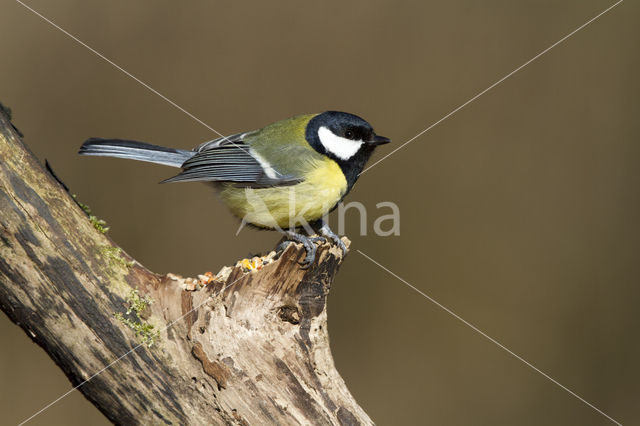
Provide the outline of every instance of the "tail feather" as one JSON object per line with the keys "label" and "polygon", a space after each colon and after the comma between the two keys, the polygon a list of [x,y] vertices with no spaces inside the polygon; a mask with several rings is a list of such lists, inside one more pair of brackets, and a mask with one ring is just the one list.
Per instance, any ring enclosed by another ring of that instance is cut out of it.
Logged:
{"label": "tail feather", "polygon": [[146,143],[128,140],[114,139],[91,138],[84,142],[79,151],[79,155],[103,156],[130,159],[176,167],[180,167],[187,160],[193,156],[196,152],[184,150],[163,147]]}

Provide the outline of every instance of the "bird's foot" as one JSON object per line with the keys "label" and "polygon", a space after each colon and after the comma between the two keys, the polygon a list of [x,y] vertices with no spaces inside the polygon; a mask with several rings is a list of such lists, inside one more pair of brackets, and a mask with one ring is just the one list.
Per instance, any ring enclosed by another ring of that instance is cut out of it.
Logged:
{"label": "bird's foot", "polygon": [[347,247],[338,235],[333,232],[329,227],[327,223],[323,221],[322,225],[319,229],[320,234],[324,237],[318,237],[320,238],[324,238],[326,242],[327,239],[333,242],[337,246],[341,249],[343,257],[347,252]]}
{"label": "bird's foot", "polygon": [[317,249],[315,245],[316,237],[310,237],[291,231],[285,231],[284,234],[287,239],[278,245],[275,251],[283,251],[293,242],[297,242],[302,244],[305,249],[306,254],[305,257],[299,264],[302,265],[302,269],[308,269],[312,265],[315,260]]}
{"label": "bird's foot", "polygon": [[297,242],[302,244],[305,249],[306,254],[304,259],[300,263],[303,269],[307,269],[312,265],[315,260],[317,250],[316,243],[333,242],[341,251],[343,256],[345,256],[347,252],[347,247],[338,235],[331,230],[326,222],[322,221],[321,226],[317,228],[320,235],[308,236],[290,230],[282,232],[286,236],[286,240],[280,243],[275,250],[278,252],[284,252],[292,242]]}

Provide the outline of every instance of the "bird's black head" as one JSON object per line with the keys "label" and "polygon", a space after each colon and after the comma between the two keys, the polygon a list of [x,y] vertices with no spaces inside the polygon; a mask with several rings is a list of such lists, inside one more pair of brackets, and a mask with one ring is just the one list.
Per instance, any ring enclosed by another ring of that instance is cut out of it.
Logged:
{"label": "bird's black head", "polygon": [[372,154],[376,146],[390,142],[388,138],[376,135],[371,125],[360,117],[349,113],[334,111],[327,111],[312,118],[307,125],[306,132],[306,139],[316,151],[336,161],[340,166],[347,179],[349,190],[353,185]]}

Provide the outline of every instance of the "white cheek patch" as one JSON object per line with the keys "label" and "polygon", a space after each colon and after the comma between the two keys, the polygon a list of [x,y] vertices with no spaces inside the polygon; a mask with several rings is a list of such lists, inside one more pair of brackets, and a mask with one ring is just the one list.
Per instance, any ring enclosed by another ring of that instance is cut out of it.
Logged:
{"label": "white cheek patch", "polygon": [[364,142],[360,140],[356,141],[348,139],[335,135],[331,130],[323,126],[318,129],[318,134],[320,141],[326,150],[342,160],[347,160],[354,156],[359,150]]}

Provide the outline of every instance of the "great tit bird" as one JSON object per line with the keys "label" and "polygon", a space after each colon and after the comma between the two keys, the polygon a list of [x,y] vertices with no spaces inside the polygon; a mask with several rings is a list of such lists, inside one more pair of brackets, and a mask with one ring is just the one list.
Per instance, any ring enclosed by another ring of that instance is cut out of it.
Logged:
{"label": "great tit bird", "polygon": [[[319,114],[302,115],[276,122],[258,130],[240,133],[206,142],[191,150],[173,149],[130,140],[90,138],[81,146],[79,154],[123,158],[149,162],[182,168],[181,173],[163,182],[211,181],[217,188],[222,199],[234,214],[245,222],[260,228],[280,230],[288,240],[302,243],[306,250],[306,257],[300,264],[308,268],[315,260],[315,241],[329,239],[346,252],[346,247],[337,235],[330,230],[323,217],[335,208],[351,189],[377,146],[391,141],[387,138],[377,135],[370,124],[356,115],[335,111],[327,111]],[[311,237],[314,229],[322,237]],[[303,227],[309,236],[302,234]]]}

